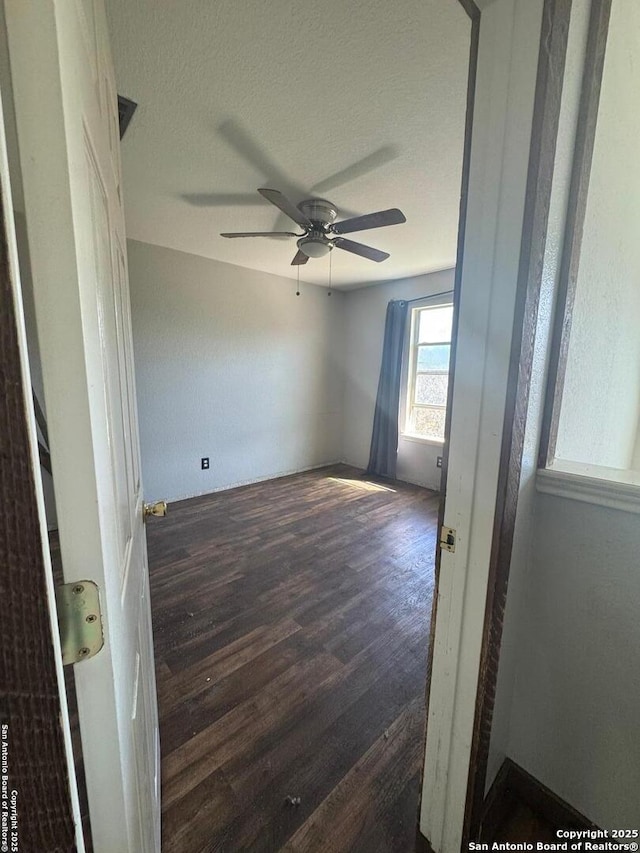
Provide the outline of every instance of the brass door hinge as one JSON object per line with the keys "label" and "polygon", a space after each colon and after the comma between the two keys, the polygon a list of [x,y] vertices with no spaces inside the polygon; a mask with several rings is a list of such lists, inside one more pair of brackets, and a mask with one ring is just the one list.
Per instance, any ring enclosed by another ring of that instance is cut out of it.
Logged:
{"label": "brass door hinge", "polygon": [[103,628],[98,587],[93,581],[83,580],[61,585],[56,588],[56,604],[62,651],[63,665],[73,664],[90,658],[96,655],[104,645]]}
{"label": "brass door hinge", "polygon": [[456,540],[456,530],[448,527],[443,526],[441,529],[440,538],[440,542],[439,542],[441,549],[451,552],[455,552]]}

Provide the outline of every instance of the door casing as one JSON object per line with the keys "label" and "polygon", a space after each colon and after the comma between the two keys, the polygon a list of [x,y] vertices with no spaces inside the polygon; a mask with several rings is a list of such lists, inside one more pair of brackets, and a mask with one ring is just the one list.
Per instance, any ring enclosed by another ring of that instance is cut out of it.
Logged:
{"label": "door casing", "polygon": [[504,426],[513,375],[512,348],[518,329],[518,283],[544,0],[488,0],[477,4],[480,11],[477,72],[473,113],[466,217],[456,282],[457,328],[455,377],[449,402],[451,414],[443,524],[456,530],[456,551],[441,553],[433,625],[420,831],[435,852],[458,853],[465,838],[464,823],[473,759],[477,694],[486,673],[481,673],[482,654],[486,644],[485,621],[499,487],[504,469],[503,448]]}

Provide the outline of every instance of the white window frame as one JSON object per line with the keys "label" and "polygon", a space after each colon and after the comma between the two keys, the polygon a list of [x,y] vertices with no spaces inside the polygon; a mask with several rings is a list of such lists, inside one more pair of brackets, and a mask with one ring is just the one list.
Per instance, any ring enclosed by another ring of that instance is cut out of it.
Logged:
{"label": "white window frame", "polygon": [[[446,411],[446,404],[441,407],[424,404],[413,403],[417,372],[417,362],[419,319],[421,310],[453,306],[452,293],[433,297],[427,297],[409,304],[410,312],[409,328],[405,343],[403,358],[402,387],[400,405],[400,435],[404,440],[442,447],[445,438],[426,437],[410,431],[411,407],[416,406],[427,408],[441,408]],[[451,346],[451,338],[449,341],[435,342],[430,342],[428,346],[446,345]],[[427,371],[430,373],[449,376],[450,366],[446,371]]]}

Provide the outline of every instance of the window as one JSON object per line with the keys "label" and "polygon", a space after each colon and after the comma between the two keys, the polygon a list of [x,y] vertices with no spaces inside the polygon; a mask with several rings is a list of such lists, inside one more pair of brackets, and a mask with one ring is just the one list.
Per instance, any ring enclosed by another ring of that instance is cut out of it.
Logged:
{"label": "window", "polygon": [[417,307],[412,310],[411,319],[407,390],[404,435],[443,442],[447,399],[453,306],[449,304],[430,307]]}

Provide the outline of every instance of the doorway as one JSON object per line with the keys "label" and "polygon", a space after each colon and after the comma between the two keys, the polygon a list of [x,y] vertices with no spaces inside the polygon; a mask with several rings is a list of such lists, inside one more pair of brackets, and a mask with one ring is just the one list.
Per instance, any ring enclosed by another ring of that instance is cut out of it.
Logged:
{"label": "doorway", "polygon": [[[493,162],[495,163],[496,162],[500,162],[500,155],[498,155],[497,160]],[[458,532],[460,532],[460,525],[458,525]],[[482,141],[485,143],[486,143],[486,137],[485,140]],[[534,32],[536,31],[534,27]],[[525,145],[525,149],[526,151],[526,147]]]}

